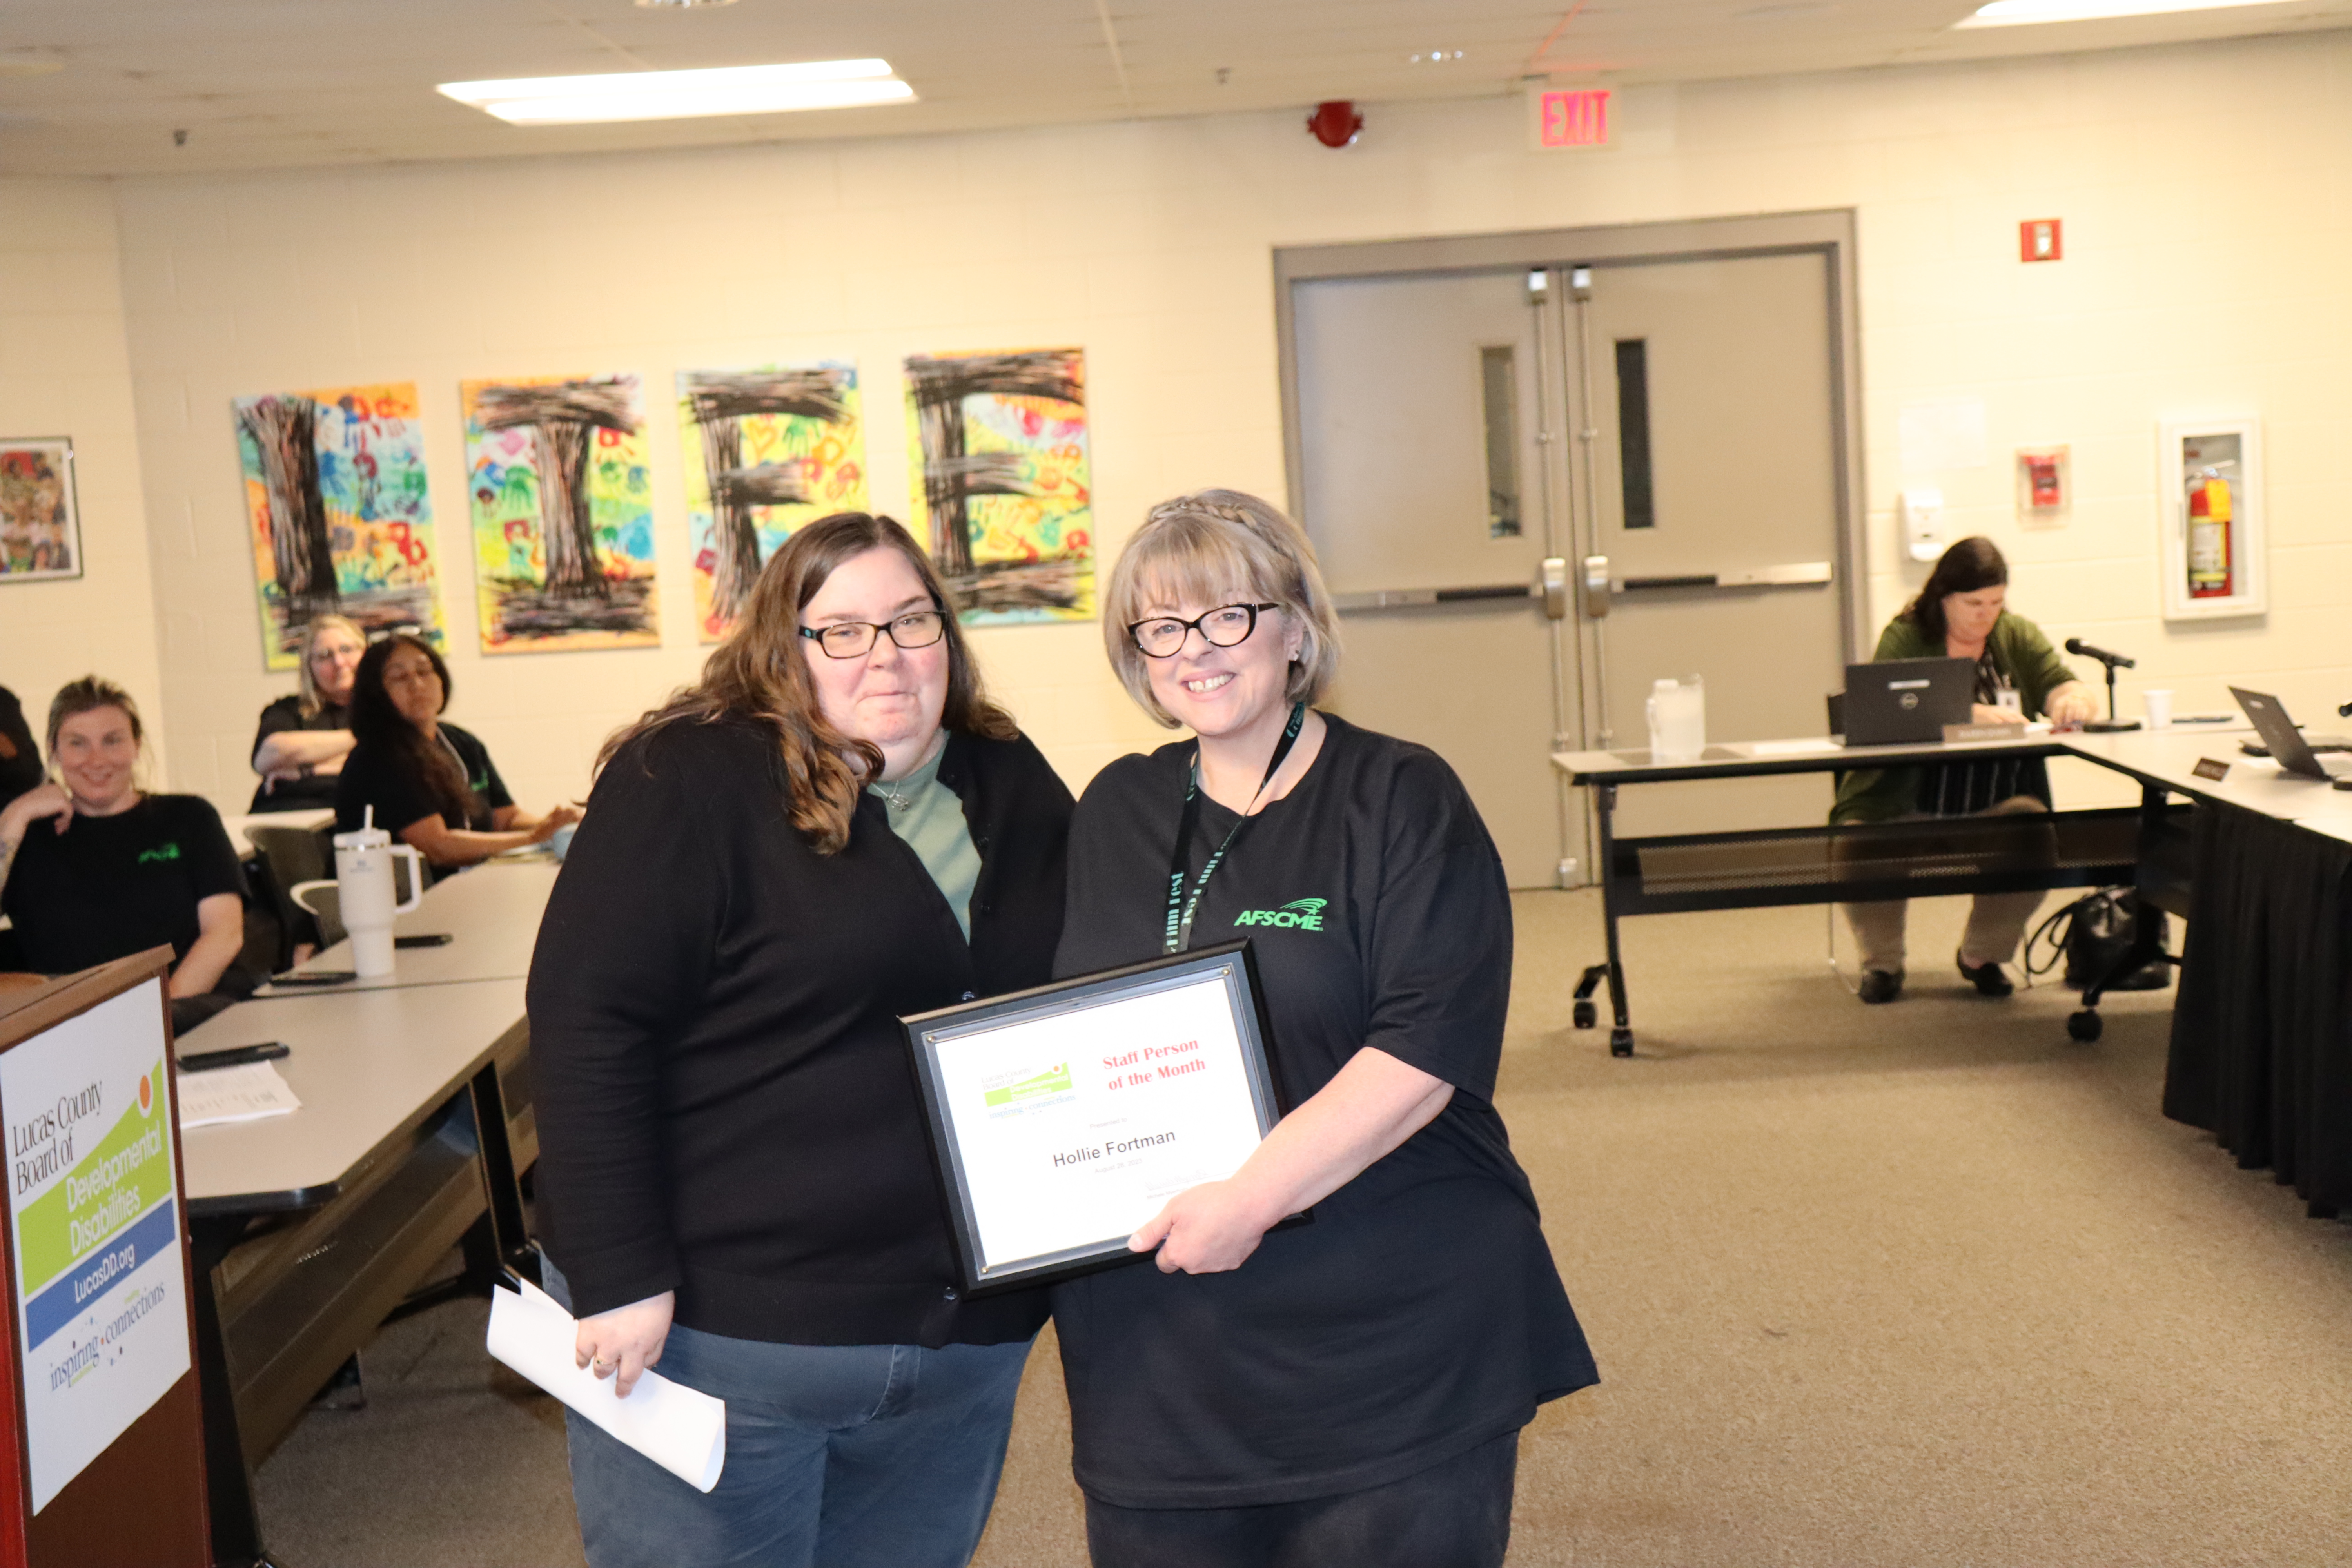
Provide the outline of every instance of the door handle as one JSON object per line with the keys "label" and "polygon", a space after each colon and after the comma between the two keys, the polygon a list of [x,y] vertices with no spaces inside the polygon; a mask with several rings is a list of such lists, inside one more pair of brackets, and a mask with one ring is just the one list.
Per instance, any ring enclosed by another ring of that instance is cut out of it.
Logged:
{"label": "door handle", "polygon": [[1823,584],[1833,581],[1832,563],[1823,561],[1736,569],[1725,572],[1616,577],[1609,580],[1609,588],[1617,593],[1696,588],[1740,588]]}
{"label": "door handle", "polygon": [[1539,563],[1538,584],[1546,616],[1555,621],[1565,619],[1569,610],[1569,575],[1567,560],[1561,557],[1546,557]]}
{"label": "door handle", "polygon": [[1605,618],[1609,612],[1612,584],[1609,572],[1610,562],[1605,555],[1594,554],[1583,559],[1583,610],[1586,616],[1592,619]]}

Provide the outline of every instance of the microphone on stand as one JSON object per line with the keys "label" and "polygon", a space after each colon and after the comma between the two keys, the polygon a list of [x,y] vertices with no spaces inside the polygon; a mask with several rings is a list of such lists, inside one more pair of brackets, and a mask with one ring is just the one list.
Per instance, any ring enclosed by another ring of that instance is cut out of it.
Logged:
{"label": "microphone on stand", "polygon": [[2136,668],[2136,660],[2132,658],[2103,649],[2086,643],[2077,637],[2069,637],[2063,645],[2067,652],[2100,660],[2111,669],[2117,668]]}
{"label": "microphone on stand", "polygon": [[2136,660],[2132,658],[2089,645],[2078,637],[2068,637],[2063,645],[2066,652],[2097,659],[2105,666],[2109,703],[2109,718],[2105,721],[2088,721],[2082,726],[2087,732],[2115,732],[2139,729],[2138,721],[2121,721],[2116,718],[2116,672],[2120,668],[2136,668]]}

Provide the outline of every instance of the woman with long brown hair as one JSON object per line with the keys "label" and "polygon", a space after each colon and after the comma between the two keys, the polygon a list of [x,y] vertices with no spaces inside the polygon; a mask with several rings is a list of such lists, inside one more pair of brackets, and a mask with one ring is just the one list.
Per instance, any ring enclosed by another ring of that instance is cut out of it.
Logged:
{"label": "woman with long brown hair", "polygon": [[1062,922],[1065,843],[1072,799],[1040,752],[986,697],[945,590],[913,538],[888,518],[844,512],[804,525],[763,568],[736,629],[691,686],[612,742],[542,924],[528,991],[541,1143],[538,1192],[549,1289],[579,1316],[578,1359],[627,1393],[646,1366],[727,1402],[726,1466],[715,1491],[700,1495],[582,1420],[570,1426],[572,1476],[586,1554],[595,1568],[723,1562],[942,1567],[969,1561],[994,1494],[1027,1345],[1046,1315],[1042,1291],[961,1299],[898,1016],[1049,981]]}
{"label": "woman with long brown hair", "polygon": [[358,830],[373,807],[373,825],[417,849],[433,867],[445,870],[474,864],[502,851],[541,843],[581,816],[577,807],[561,805],[541,817],[517,807],[487,748],[478,736],[443,719],[452,690],[448,668],[429,641],[404,632],[386,638],[369,648],[359,663],[352,687],[351,723],[357,743],[344,762],[336,794],[338,832]]}

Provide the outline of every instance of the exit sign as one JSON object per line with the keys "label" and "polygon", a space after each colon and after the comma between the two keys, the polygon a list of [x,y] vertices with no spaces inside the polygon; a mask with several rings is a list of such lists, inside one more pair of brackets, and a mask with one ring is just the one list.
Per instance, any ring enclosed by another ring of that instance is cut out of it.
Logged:
{"label": "exit sign", "polygon": [[1613,134],[1612,91],[1607,89],[1531,89],[1530,93],[1531,127],[1538,150],[1591,149],[1612,146]]}

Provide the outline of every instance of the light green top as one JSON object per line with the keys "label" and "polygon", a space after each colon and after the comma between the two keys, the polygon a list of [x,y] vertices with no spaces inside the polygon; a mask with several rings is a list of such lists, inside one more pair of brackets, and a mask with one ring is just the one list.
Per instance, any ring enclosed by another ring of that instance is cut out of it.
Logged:
{"label": "light green top", "polygon": [[981,858],[972,841],[961,798],[937,778],[945,746],[931,759],[898,780],[868,785],[868,792],[882,798],[891,829],[913,850],[950,905],[967,941],[971,935],[970,903],[981,868]]}

